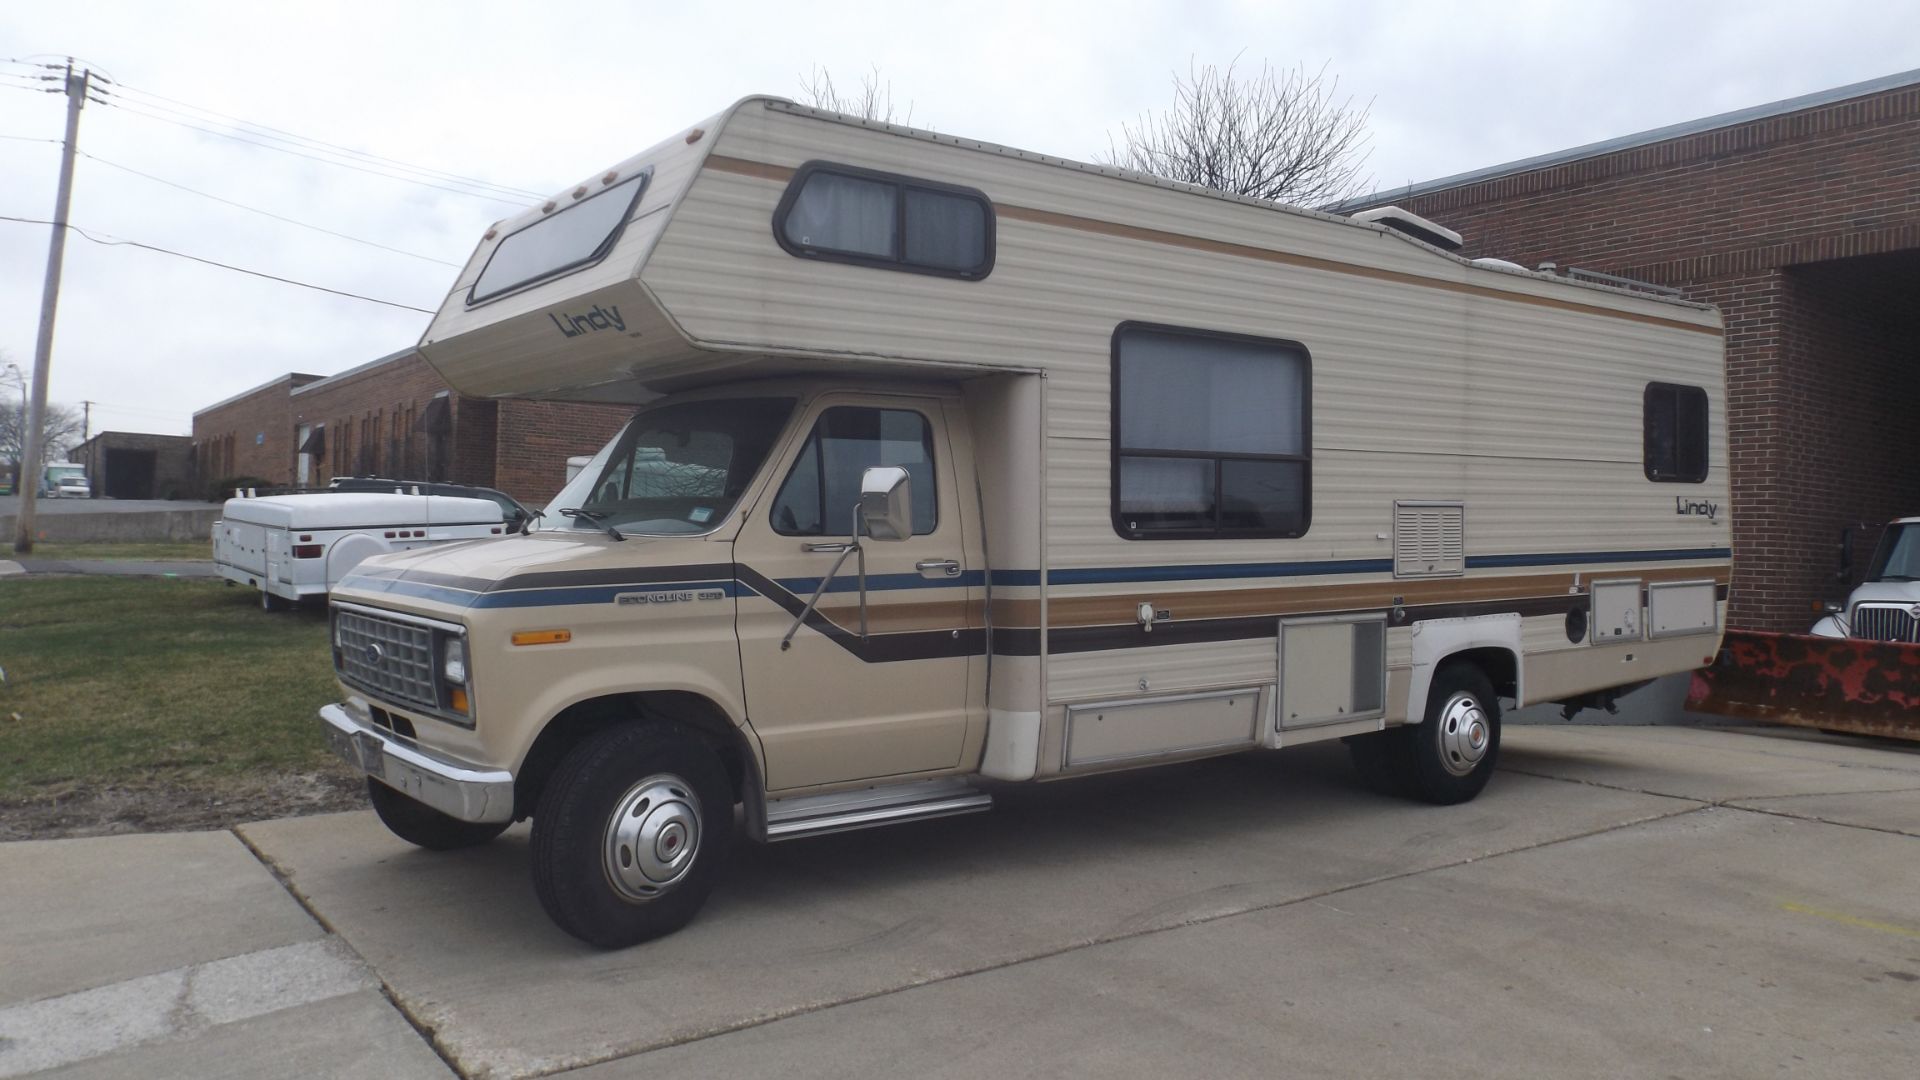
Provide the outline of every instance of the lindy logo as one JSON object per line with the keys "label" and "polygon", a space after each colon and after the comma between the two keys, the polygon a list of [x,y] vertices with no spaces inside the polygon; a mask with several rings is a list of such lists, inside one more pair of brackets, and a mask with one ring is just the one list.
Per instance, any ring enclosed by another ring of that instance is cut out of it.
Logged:
{"label": "lindy logo", "polygon": [[1718,504],[1713,502],[1704,500],[1690,500],[1675,496],[1676,515],[1685,516],[1703,516],[1712,521],[1717,519]]}
{"label": "lindy logo", "polygon": [[625,324],[616,306],[610,305],[605,310],[596,304],[589,312],[579,315],[564,313],[557,314],[549,313],[549,317],[567,338],[605,329],[626,330]]}

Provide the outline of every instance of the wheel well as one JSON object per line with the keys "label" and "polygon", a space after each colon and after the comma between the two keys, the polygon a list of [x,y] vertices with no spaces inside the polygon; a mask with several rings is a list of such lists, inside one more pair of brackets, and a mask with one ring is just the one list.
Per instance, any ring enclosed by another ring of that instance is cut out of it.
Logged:
{"label": "wheel well", "polygon": [[631,723],[666,722],[678,724],[703,737],[719,757],[737,800],[745,797],[755,768],[750,752],[737,728],[720,708],[705,697],[686,691],[653,691],[611,695],[579,702],[565,709],[546,725],[528,752],[516,776],[514,819],[519,820],[532,815],[546,782],[562,759],[577,745],[603,730]]}
{"label": "wheel well", "polygon": [[1448,656],[1443,664],[1465,663],[1478,667],[1487,677],[1492,684],[1496,693],[1502,697],[1517,698],[1518,680],[1517,660],[1511,650],[1495,647],[1480,647],[1459,652]]}

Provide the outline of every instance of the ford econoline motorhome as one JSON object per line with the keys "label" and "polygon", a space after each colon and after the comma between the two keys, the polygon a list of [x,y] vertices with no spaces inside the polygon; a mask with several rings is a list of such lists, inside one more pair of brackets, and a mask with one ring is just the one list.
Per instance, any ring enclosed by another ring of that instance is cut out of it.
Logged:
{"label": "ford econoline motorhome", "polygon": [[695,915],[736,832],[768,842],[988,808],[994,783],[1046,780],[1340,738],[1374,782],[1443,805],[1474,797],[1498,760],[1502,702],[1604,702],[1620,688],[1700,665],[1715,655],[1730,575],[1721,318],[1713,308],[1462,258],[1388,226],[1204,191],[1151,177],[752,97],[488,230],[419,345],[427,361],[464,395],[632,403],[633,421],[575,475],[529,535],[366,559],[333,592],[331,635],[343,699],[320,714],[337,751],[368,774],[375,808],[394,833],[431,849],[477,844],[529,816],[534,889],[560,927],[598,946],[621,946],[674,930]]}

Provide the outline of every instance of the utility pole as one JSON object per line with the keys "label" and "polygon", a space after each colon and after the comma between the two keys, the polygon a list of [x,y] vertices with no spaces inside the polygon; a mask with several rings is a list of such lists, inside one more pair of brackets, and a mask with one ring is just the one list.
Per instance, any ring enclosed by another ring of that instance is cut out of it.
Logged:
{"label": "utility pole", "polygon": [[85,69],[76,75],[70,57],[65,68],[64,87],[68,100],[61,166],[36,343],[32,391],[27,414],[27,426],[22,437],[23,450],[18,483],[20,497],[14,551],[23,555],[31,553],[35,531],[35,515],[43,452],[42,438],[46,408],[52,344],[70,206],[80,115],[89,89],[91,73]]}

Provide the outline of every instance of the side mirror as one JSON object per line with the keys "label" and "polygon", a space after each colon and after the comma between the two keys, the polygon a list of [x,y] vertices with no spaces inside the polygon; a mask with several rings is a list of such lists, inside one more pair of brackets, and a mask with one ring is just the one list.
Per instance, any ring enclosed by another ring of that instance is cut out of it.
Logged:
{"label": "side mirror", "polygon": [[859,517],[868,537],[876,541],[897,541],[909,539],[913,535],[911,484],[906,468],[894,466],[877,466],[866,469],[862,476],[859,510]]}

